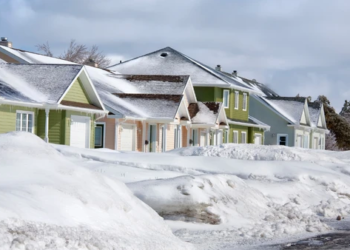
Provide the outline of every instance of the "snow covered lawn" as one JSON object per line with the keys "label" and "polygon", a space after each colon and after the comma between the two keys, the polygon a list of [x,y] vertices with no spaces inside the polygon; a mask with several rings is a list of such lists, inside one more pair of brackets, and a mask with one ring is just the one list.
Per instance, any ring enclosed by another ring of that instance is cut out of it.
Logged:
{"label": "snow covered lawn", "polygon": [[242,145],[227,144],[216,147],[192,147],[161,154],[152,154],[117,152],[110,150],[83,150],[60,146],[54,146],[61,152],[77,164],[126,183],[133,193],[165,218],[177,236],[184,240],[192,242],[200,249],[221,249],[254,242],[265,242],[270,239],[281,239],[295,235],[315,234],[333,229],[321,221],[327,218],[335,219],[338,215],[345,216],[350,215],[350,166],[347,161],[349,153],[341,153],[272,146]]}
{"label": "snow covered lawn", "polygon": [[350,152],[330,152],[272,146],[242,145],[228,144],[216,147],[192,147],[161,154],[130,153],[108,150],[81,149],[58,145],[47,144],[35,136],[24,133],[10,133],[0,136],[0,249],[114,249],[189,249],[194,246],[198,249],[221,249],[246,248],[292,237],[312,235],[333,230],[322,219],[334,219],[339,215],[346,217],[350,214]]}
{"label": "snow covered lawn", "polygon": [[125,184],[77,165],[61,154],[51,146],[32,134],[15,132],[0,135],[0,249],[23,249],[28,250],[51,249],[82,249],[86,250],[105,249],[192,249],[190,245],[176,238],[160,216],[149,207],[135,197]]}

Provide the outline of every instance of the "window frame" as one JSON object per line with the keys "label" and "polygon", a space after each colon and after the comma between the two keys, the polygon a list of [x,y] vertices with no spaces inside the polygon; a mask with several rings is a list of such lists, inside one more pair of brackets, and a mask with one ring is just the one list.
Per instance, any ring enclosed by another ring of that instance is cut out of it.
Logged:
{"label": "window frame", "polygon": [[[277,134],[277,145],[282,146],[288,146],[288,134]],[[280,137],[286,137],[286,145],[281,145],[280,142]]]}
{"label": "window frame", "polygon": [[[223,106],[225,109],[229,108],[229,104],[230,94],[230,90],[225,89],[224,91],[223,89]],[[229,93],[227,95],[227,106],[225,106],[225,93]]]}
{"label": "window frame", "polygon": [[[238,131],[234,130],[233,133],[233,138],[232,136],[233,141],[231,141],[235,144],[238,144],[239,142],[238,143],[239,139],[239,135]],[[237,140],[235,143],[235,133],[237,136]]]}
{"label": "window frame", "polygon": [[[102,137],[103,144],[102,147],[97,147],[98,148],[105,148],[105,144],[106,132],[106,123],[104,122],[96,122],[95,125],[95,132],[94,136],[96,136],[96,127],[99,126],[103,126]],[[95,145],[96,141],[94,141],[94,148],[96,148],[96,143]]]}
{"label": "window frame", "polygon": [[[243,144],[247,144],[247,132],[245,131],[241,131],[241,143]],[[244,136],[245,142],[243,142],[243,134]]]}
{"label": "window frame", "polygon": [[234,109],[237,110],[239,109],[239,91],[235,91],[235,101],[234,99],[235,102]]}
{"label": "window frame", "polygon": [[243,105],[242,109],[243,111],[247,111],[247,93],[243,93]]}
{"label": "window frame", "polygon": [[[26,126],[27,127],[26,131],[22,131],[25,132],[34,133],[35,123],[35,113],[36,112],[32,111],[16,110],[15,128],[16,131],[20,131],[21,133],[22,129],[22,115],[25,114],[27,115],[27,119]],[[28,125],[28,115],[32,115],[32,126],[31,130],[33,131],[27,131],[29,130]],[[21,115],[20,120],[20,126],[19,130],[17,130],[17,114],[19,114]]]}

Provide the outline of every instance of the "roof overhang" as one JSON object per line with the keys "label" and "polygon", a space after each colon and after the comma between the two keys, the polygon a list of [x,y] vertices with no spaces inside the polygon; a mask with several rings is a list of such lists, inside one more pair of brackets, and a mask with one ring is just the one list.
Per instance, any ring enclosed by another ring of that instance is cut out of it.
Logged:
{"label": "roof overhang", "polygon": [[229,119],[228,118],[228,123],[231,124],[242,126],[253,127],[263,129],[268,131],[270,130],[270,126],[266,125],[254,124],[242,122],[233,121]]}
{"label": "roof overhang", "polygon": [[196,87],[213,87],[224,88],[238,90],[252,94],[256,94],[260,96],[261,94],[260,92],[255,90],[242,87],[237,86],[233,86],[230,84],[215,84],[197,83],[193,83],[193,80],[192,82],[193,86]]}

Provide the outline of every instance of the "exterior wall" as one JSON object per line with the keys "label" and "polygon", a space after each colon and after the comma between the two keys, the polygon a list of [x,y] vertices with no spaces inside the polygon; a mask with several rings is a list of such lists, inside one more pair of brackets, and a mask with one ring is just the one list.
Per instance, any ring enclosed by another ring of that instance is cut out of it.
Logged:
{"label": "exterior wall", "polygon": [[185,126],[182,126],[182,147],[188,147],[190,146],[189,142],[189,138],[187,138],[187,134],[188,130],[191,130]]}
{"label": "exterior wall", "polygon": [[230,130],[229,137],[229,143],[233,143],[233,131],[238,131],[238,142],[240,145],[242,138],[242,132],[246,132],[247,136],[247,143],[249,143],[249,131],[248,133],[249,128],[244,126],[234,125],[235,124],[230,124],[229,129]]}
{"label": "exterior wall", "polygon": [[14,59],[7,55],[0,52],[0,59],[4,60],[5,62],[12,63],[19,63],[18,61]]}
{"label": "exterior wall", "polygon": [[176,127],[176,125],[171,124],[167,124],[167,129],[166,136],[167,140],[166,149],[167,151],[175,149],[174,148],[175,141],[174,136],[174,130]]}
{"label": "exterior wall", "polygon": [[[310,148],[315,149],[323,149],[324,151],[325,147],[325,131],[317,131],[319,132],[313,131],[310,136]],[[317,137],[319,141],[321,138],[321,144],[320,146],[318,142],[318,145],[315,145],[314,141],[315,140],[313,139]]]}
{"label": "exterior wall", "polygon": [[113,118],[109,118],[105,117],[97,120],[96,122],[105,122],[105,133],[104,137],[105,143],[105,148],[108,148],[114,150],[115,148],[115,119]]}
{"label": "exterior wall", "polygon": [[[64,111],[50,110],[49,115],[49,143],[60,144],[64,144],[69,145],[69,139],[67,144],[65,141],[65,123],[66,111]],[[38,120],[38,131],[37,135],[44,140],[45,136],[45,121],[46,115],[45,110],[41,110],[39,111]]]}
{"label": "exterior wall", "polygon": [[69,90],[64,97],[63,100],[76,102],[88,104],[90,103],[82,85],[79,79],[79,77],[73,84]]}
{"label": "exterior wall", "polygon": [[[214,87],[194,87],[197,98],[197,100],[202,102],[209,101],[223,102],[223,92],[224,90],[228,90],[230,91],[229,100],[229,108],[225,109],[226,115],[228,118],[241,120],[244,121],[248,121],[249,109],[249,93],[238,91],[239,93],[239,105],[238,110],[234,109],[235,101],[235,91],[237,90]],[[243,111],[243,93],[247,93],[247,107],[246,111]]]}
{"label": "exterior wall", "polygon": [[264,143],[266,145],[277,145],[277,134],[288,134],[288,146],[295,146],[294,129],[293,127],[288,127],[288,122],[272,111],[266,107],[254,98],[250,98],[250,114],[254,117],[267,124],[271,126],[270,131],[265,132],[265,136]]}
{"label": "exterior wall", "polygon": [[28,111],[34,112],[34,133],[37,134],[38,118],[38,110],[34,108],[29,108],[20,106],[0,105],[0,133],[8,133],[6,132],[16,131],[16,114],[17,110]]}

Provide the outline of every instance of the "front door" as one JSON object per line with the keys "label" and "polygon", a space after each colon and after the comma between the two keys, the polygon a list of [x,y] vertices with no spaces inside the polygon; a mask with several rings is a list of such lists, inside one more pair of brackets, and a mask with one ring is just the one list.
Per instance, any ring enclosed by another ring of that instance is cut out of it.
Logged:
{"label": "front door", "polygon": [[150,125],[149,128],[149,152],[156,152],[156,131],[157,125]]}
{"label": "front door", "polygon": [[103,148],[104,146],[104,136],[105,138],[104,131],[104,124],[96,124],[95,131],[95,148]]}
{"label": "front door", "polygon": [[254,139],[254,144],[259,145],[261,145],[261,137],[263,137],[259,134],[255,134]]}

